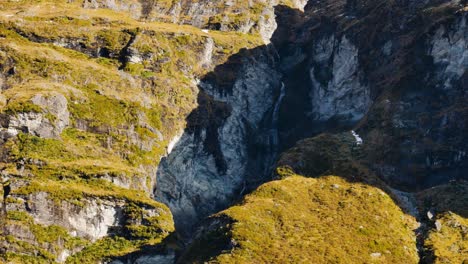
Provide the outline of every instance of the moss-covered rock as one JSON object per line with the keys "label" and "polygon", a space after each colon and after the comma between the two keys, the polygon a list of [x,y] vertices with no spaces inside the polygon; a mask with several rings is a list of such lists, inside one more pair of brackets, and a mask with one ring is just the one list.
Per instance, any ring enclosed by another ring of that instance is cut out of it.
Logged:
{"label": "moss-covered rock", "polygon": [[449,212],[439,215],[435,221],[434,226],[430,231],[427,239],[424,244],[433,254],[433,263],[441,264],[442,263],[465,263],[468,258],[468,219],[453,213]]}
{"label": "moss-covered rock", "polygon": [[464,263],[468,258],[468,241],[467,237],[468,233],[468,183],[464,181],[454,181],[447,184],[434,187],[420,192],[416,194],[419,203],[419,207],[424,222],[426,226],[423,246],[424,248],[424,260],[429,263]]}

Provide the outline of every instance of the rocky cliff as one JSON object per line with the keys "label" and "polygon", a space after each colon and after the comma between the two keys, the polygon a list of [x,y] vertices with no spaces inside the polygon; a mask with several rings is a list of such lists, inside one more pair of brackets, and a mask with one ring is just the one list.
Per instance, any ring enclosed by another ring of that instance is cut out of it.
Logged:
{"label": "rocky cliff", "polygon": [[[266,159],[265,154],[272,150],[274,142],[268,141],[271,137],[269,130],[274,110],[272,108],[279,99],[281,86],[281,75],[275,67],[275,54],[267,46],[243,52],[231,58],[200,81],[202,92],[199,96],[199,106],[188,117],[187,129],[168,157],[164,159],[158,171],[156,197],[160,201],[170,205],[175,216],[176,224],[181,219],[183,227],[191,224],[226,206],[243,191],[251,180],[253,166],[260,174],[265,172],[270,164],[260,159]],[[265,141],[262,145],[251,151],[256,139]],[[260,152],[256,160],[253,151]]]}
{"label": "rocky cliff", "polygon": [[283,263],[287,262],[342,263],[454,263],[466,261],[466,207],[467,97],[468,37],[466,1],[367,1],[363,0],[285,1],[268,0],[240,1],[153,1],[50,0],[44,1],[4,1],[0,3],[0,167],[3,184],[0,247],[0,260],[7,263],[203,263]]}

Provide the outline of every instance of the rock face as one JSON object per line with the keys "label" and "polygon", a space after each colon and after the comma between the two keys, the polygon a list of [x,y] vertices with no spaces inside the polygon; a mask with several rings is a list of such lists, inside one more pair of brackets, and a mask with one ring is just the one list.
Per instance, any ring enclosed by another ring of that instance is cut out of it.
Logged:
{"label": "rock face", "polygon": [[467,20],[466,16],[458,18],[452,25],[441,25],[434,33],[431,40],[429,40],[429,48],[428,52],[433,59],[436,67],[436,72],[439,83],[439,89],[447,90],[451,90],[455,88],[454,85],[465,73],[468,66],[468,60],[467,39],[468,37]]}
{"label": "rock face", "polygon": [[59,138],[62,131],[70,124],[70,115],[67,106],[67,100],[63,95],[59,94],[44,96],[39,94],[31,98],[31,102],[42,109],[43,112],[30,112],[18,113],[15,115],[6,117],[5,123],[7,123],[6,127],[4,127],[2,131],[4,135],[3,138],[6,139],[15,136],[20,132],[24,132],[44,138]]}
{"label": "rock face", "polygon": [[167,157],[163,159],[158,170],[157,179],[156,199],[170,206],[176,222],[181,231],[189,231],[194,223],[214,212],[226,207],[249,183],[249,177],[264,171],[249,171],[250,162],[253,158],[249,148],[251,138],[257,136],[263,125],[262,120],[270,118],[273,104],[278,98],[281,76],[272,66],[272,56],[266,48],[250,53],[251,57],[234,58],[244,62],[239,69],[231,87],[224,87],[221,78],[224,73],[221,69],[217,76],[209,76],[200,83],[202,93],[199,107],[189,116],[188,125],[189,129],[185,132]]}
{"label": "rock face", "polygon": [[[90,196],[84,197],[76,196],[76,199],[59,200],[55,193],[37,191],[27,195],[12,194],[9,198],[17,202],[7,204],[6,211],[10,213],[9,219],[5,220],[2,215],[3,235],[13,237],[7,242],[0,240],[3,250],[14,252],[22,249],[14,247],[19,243],[29,243],[29,252],[24,252],[39,257],[46,252],[55,256],[54,260],[63,264],[69,257],[78,253],[93,243],[102,243],[102,239],[107,239],[113,235],[128,236],[132,234],[132,228],[148,228],[146,236],[150,234],[152,227],[160,230],[154,230],[160,235],[171,231],[170,213],[167,208],[159,207],[155,204],[140,204],[138,209],[135,209],[133,204],[125,199],[117,199],[110,197],[96,197]],[[161,259],[168,259],[171,255],[163,255]],[[18,188],[17,181],[12,188]],[[154,238],[158,237],[153,233]]]}
{"label": "rock face", "polygon": [[[363,141],[364,155],[374,171],[393,186],[414,189],[436,185],[457,178],[466,178],[460,173],[467,166],[466,153],[466,143],[462,135],[466,133],[466,125],[453,120],[466,120],[466,91],[467,47],[466,12],[457,2],[447,2],[443,4],[433,1],[422,4],[387,2],[380,8],[375,9],[380,2],[370,3],[363,1],[348,2],[342,1],[326,1],[321,3],[309,2],[303,14],[291,14],[290,17],[299,17],[290,29],[282,29],[292,40],[284,41],[278,45],[287,91],[280,114],[280,141],[284,149],[293,146],[299,139],[316,135],[323,132],[356,129]],[[439,12],[424,12],[425,8],[439,8]],[[374,34],[376,26],[383,28],[380,33]]]}
{"label": "rock face", "polygon": [[[439,142],[447,142],[447,138],[435,135],[433,128],[425,127],[414,118],[418,110],[425,109],[436,114],[452,105],[456,97],[447,94],[447,100],[435,109],[430,106],[434,93],[439,93],[438,83],[453,83],[453,94],[465,103],[462,80],[466,69],[465,14],[460,12],[443,22],[437,21],[441,14],[433,13],[425,17],[433,22],[418,26],[411,25],[411,20],[424,15],[422,6],[411,6],[411,11],[401,11],[411,5],[396,2],[386,3],[382,13],[369,12],[380,3],[355,2],[355,7],[342,1],[326,1],[326,3],[309,3],[303,12],[282,6],[276,8],[277,20],[282,21],[272,38],[273,44],[279,50],[280,62],[275,72],[257,70],[271,66],[249,66],[249,71],[236,72],[238,77],[220,81],[231,86],[228,90],[205,81],[200,85],[209,98],[210,109],[203,112],[208,116],[212,112],[223,119],[196,117],[199,124],[208,121],[211,125],[188,129],[167,159],[162,162],[158,172],[156,198],[172,207],[178,226],[187,226],[212,212],[219,210],[248,184],[250,175],[267,172],[255,165],[269,159],[261,150],[254,153],[250,150],[260,145],[271,151],[278,147],[286,148],[299,139],[329,130],[349,130],[356,126],[361,144],[360,154],[378,177],[395,187],[418,188],[448,181],[452,178],[461,177],[460,168],[467,165],[464,158],[448,157],[459,165],[446,165],[445,176],[434,170],[437,165],[421,165],[425,171],[434,171],[425,176],[415,168],[419,161],[433,163],[431,158],[426,159],[423,153],[438,152],[440,147],[421,144],[420,137],[403,140],[399,135],[409,135],[417,130],[423,138],[438,138]],[[270,81],[271,75],[284,76],[286,90],[281,106],[279,110],[279,140],[272,144],[270,134],[262,127],[271,127],[271,113],[265,117],[279,91],[280,78]],[[450,133],[461,145],[450,145],[457,149],[458,157],[463,157],[465,143],[460,142],[463,132]],[[385,32],[395,30],[398,34],[372,35],[375,25],[388,24]],[[398,16],[388,16],[383,20],[378,16],[392,8],[399,11]],[[460,8],[456,4],[443,5],[447,13]],[[263,85],[261,78],[276,85]],[[434,57],[433,63],[419,60]],[[430,87],[431,92],[423,91],[418,87]],[[421,98],[421,104],[414,104],[415,97]],[[440,4],[430,2],[426,7]],[[425,78],[433,73],[436,78]],[[255,179],[261,182],[262,175]],[[407,152],[408,147],[415,151]]]}
{"label": "rock face", "polygon": [[[25,203],[28,207],[31,215],[37,224],[48,226],[53,225],[59,225],[68,229],[71,234],[91,240],[95,241],[108,235],[110,228],[124,223],[125,217],[123,211],[125,205],[125,201],[108,201],[100,199],[92,199],[84,201],[82,205],[75,205],[65,201],[60,203],[55,202],[44,192],[40,192],[29,195],[25,200]],[[156,210],[148,211],[149,214],[156,214]],[[18,210],[19,208],[8,208]]]}
{"label": "rock face", "polygon": [[[174,23],[189,24],[201,28],[225,31],[238,31],[244,33],[258,32],[266,43],[268,43],[276,27],[276,23],[274,15],[274,6],[284,1],[272,0],[260,1],[258,0],[245,2],[240,0],[216,1],[192,1],[184,0],[168,2],[169,1],[151,1],[129,0],[119,1],[97,0],[83,0],[83,7],[92,9],[101,8],[106,8],[118,11],[124,11],[130,13],[136,19],[140,19],[148,21],[162,21]],[[295,0],[291,2],[287,0],[293,7],[303,9],[307,2],[306,0]]]}
{"label": "rock face", "polygon": [[311,100],[311,114],[313,120],[327,121],[333,118],[348,121],[356,121],[361,119],[365,114],[370,106],[371,101],[370,96],[370,90],[365,84],[361,84],[363,77],[363,73],[359,70],[358,50],[345,35],[341,40],[335,42],[335,36],[330,36],[317,41],[314,48],[313,58],[315,66],[310,69],[310,76],[312,89],[310,94]]}
{"label": "rock face", "polygon": [[[467,167],[467,161],[464,156],[467,146],[462,134],[467,132],[466,125],[454,120],[465,120],[467,112],[462,107],[467,101],[466,92],[467,46],[466,14],[462,14],[441,25],[434,26],[425,40],[425,46],[416,51],[428,61],[422,66],[416,66],[418,79],[409,79],[406,85],[406,90],[401,93],[400,97],[388,98],[382,98],[377,107],[368,115],[372,123],[376,119],[376,115],[390,115],[391,128],[382,125],[380,130],[389,130],[393,132],[384,132],[384,138],[396,140],[395,136],[388,135],[397,133],[409,139],[400,141],[391,147],[389,152],[393,160],[384,165],[380,162],[375,167],[390,183],[411,186],[426,187],[440,184],[453,179],[466,178],[461,172]],[[412,149],[409,153],[404,149]],[[374,125],[364,125],[368,128]],[[375,127],[371,133],[376,133]],[[375,149],[368,150],[375,153]],[[418,89],[425,86],[427,89]]]}
{"label": "rock face", "polygon": [[140,255],[124,257],[124,258],[110,262],[108,263],[111,264],[152,264],[156,263],[161,264],[174,264],[176,259],[175,252],[170,252],[163,254],[153,254],[150,252],[144,254]]}

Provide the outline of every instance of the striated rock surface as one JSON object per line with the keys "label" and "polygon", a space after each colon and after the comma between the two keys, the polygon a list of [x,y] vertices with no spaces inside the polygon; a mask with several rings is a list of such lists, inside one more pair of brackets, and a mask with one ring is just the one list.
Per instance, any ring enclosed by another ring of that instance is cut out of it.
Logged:
{"label": "striated rock surface", "polygon": [[452,83],[456,83],[465,73],[468,66],[468,62],[467,37],[468,39],[467,19],[465,15],[455,20],[453,24],[449,25],[442,25],[434,32],[431,40],[429,40],[429,49],[428,53],[432,56],[436,69],[437,78],[441,89],[450,90],[454,88]]}
{"label": "striated rock surface", "polygon": [[[111,196],[94,196],[84,193],[73,193],[72,186],[65,196],[58,190],[39,190],[35,192],[31,191],[32,186],[24,186],[23,191],[30,190],[30,194],[14,194],[9,197],[9,202],[6,208],[8,215],[2,217],[2,238],[0,242],[4,251],[9,252],[7,259],[13,261],[17,260],[27,263],[34,258],[44,262],[51,261],[63,262],[83,260],[92,263],[99,261],[111,252],[99,253],[100,244],[106,243],[110,246],[117,246],[124,241],[114,241],[109,237],[118,236],[133,239],[138,243],[152,243],[144,240],[150,238],[154,241],[162,240],[173,229],[172,218],[168,209],[162,205],[149,200],[144,203],[136,204],[127,197],[123,196],[118,199]],[[12,187],[19,189],[17,181]],[[68,199],[59,199],[65,197]]]}
{"label": "striated rock surface", "polygon": [[15,136],[21,132],[27,133],[44,138],[60,138],[60,135],[65,128],[69,126],[70,120],[67,99],[61,94],[46,96],[45,98],[42,94],[38,94],[31,98],[31,103],[38,108],[38,112],[21,112],[11,115],[3,117],[5,126],[2,130],[3,138],[4,140]]}
{"label": "striated rock surface", "polygon": [[48,193],[43,192],[31,194],[25,201],[29,209],[31,216],[35,219],[35,223],[47,226],[52,225],[59,225],[65,227],[76,236],[83,237],[94,241],[108,235],[109,228],[123,223],[123,207],[125,203],[123,201],[117,202],[113,202],[102,200],[95,200],[85,201],[80,205],[74,205],[64,201],[58,206],[56,202],[47,197]]}
{"label": "striated rock surface", "polygon": [[358,53],[358,49],[350,42],[346,36],[343,36],[341,40],[335,42],[335,38],[333,36],[317,41],[313,56],[315,65],[310,70],[310,76],[312,89],[310,94],[312,110],[311,110],[312,120],[327,121],[333,118],[348,121],[356,121],[361,119],[366,113],[371,104],[370,91],[366,84],[362,84],[364,76],[359,68]]}

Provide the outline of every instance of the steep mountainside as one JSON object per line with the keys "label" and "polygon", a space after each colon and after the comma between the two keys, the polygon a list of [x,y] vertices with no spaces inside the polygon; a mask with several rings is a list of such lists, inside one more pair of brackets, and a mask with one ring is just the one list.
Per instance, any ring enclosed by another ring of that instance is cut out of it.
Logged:
{"label": "steep mountainside", "polygon": [[64,1],[2,1],[1,5],[0,44],[0,84],[2,88],[1,100],[2,176],[10,179],[11,192],[4,203],[8,215],[2,217],[2,255],[5,261],[22,263],[30,261],[48,263],[52,261],[91,262],[128,253],[144,245],[157,244],[173,230],[172,216],[166,206],[151,199],[159,159],[172,149],[170,142],[185,126],[185,118],[197,104],[197,78],[242,48],[258,46],[262,41],[258,35],[241,35],[237,33],[205,32],[190,26],[146,22],[132,19],[128,14],[105,9],[87,10],[84,3]]}
{"label": "steep mountainside", "polygon": [[467,145],[468,95],[468,5],[466,0],[374,0],[229,0],[217,1],[197,0],[0,0],[0,170],[3,196],[0,220],[0,262],[15,263],[230,263],[461,263],[467,262],[468,175]]}

